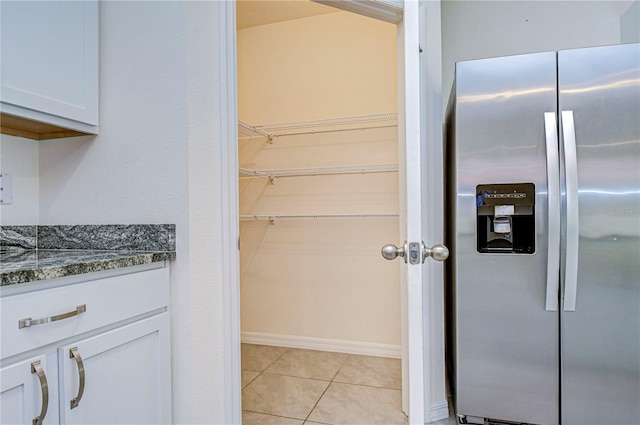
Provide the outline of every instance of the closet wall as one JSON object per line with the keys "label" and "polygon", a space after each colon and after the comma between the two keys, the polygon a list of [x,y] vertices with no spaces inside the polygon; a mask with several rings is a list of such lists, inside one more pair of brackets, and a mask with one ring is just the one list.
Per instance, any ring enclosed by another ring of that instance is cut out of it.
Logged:
{"label": "closet wall", "polygon": [[[280,220],[241,221],[241,320],[244,341],[391,355],[400,355],[400,262],[385,261],[380,255],[382,245],[399,241],[398,218],[379,218]],[[396,44],[395,26],[342,11],[336,13],[243,29],[238,32],[239,120],[255,126],[354,117],[397,112]],[[240,177],[240,215],[353,214],[398,214],[398,172],[377,172],[360,174],[277,177],[272,181],[263,177]],[[239,143],[239,167],[255,170],[366,166],[397,164],[397,128],[387,126],[379,128],[308,133],[293,136],[240,138]]]}

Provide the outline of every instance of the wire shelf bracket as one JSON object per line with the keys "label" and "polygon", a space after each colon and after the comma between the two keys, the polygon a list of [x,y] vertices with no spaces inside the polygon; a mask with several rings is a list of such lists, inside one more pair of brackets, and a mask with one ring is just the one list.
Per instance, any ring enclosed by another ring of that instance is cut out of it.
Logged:
{"label": "wire shelf bracket", "polygon": [[238,137],[242,139],[243,138],[253,138],[258,137],[267,138],[270,143],[273,141],[273,135],[265,131],[254,126],[248,124],[238,120]]}

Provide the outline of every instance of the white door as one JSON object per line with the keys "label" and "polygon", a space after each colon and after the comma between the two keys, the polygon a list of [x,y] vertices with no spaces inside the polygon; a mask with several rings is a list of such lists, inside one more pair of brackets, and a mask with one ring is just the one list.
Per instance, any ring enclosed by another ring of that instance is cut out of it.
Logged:
{"label": "white door", "polygon": [[60,401],[61,423],[68,424],[96,424],[100,423],[117,424],[158,424],[171,422],[170,406],[171,402],[169,377],[167,373],[170,369],[169,322],[168,312],[73,343],[59,349],[60,375],[61,382]]}
{"label": "white door", "polygon": [[421,257],[417,262],[414,255],[422,256],[412,248],[410,253],[408,244],[421,243],[422,239],[421,163],[420,142],[421,137],[420,116],[419,63],[419,19],[417,1],[405,2],[403,20],[398,29],[399,51],[403,51],[403,62],[399,61],[399,139],[399,161],[400,203],[399,207],[401,244],[407,244],[404,258],[406,262],[401,275],[403,313],[402,328],[403,409],[409,418],[409,424],[424,424],[425,386],[423,308],[423,272]]}
{"label": "white door", "polygon": [[[442,131],[441,90],[440,11],[439,2],[379,0],[364,2],[347,0],[337,1],[313,0],[318,2],[392,23],[397,24],[399,103],[399,170],[400,194],[399,205],[401,246],[386,245],[382,252],[386,259],[393,259],[402,256],[406,263],[401,275],[402,295],[402,380],[403,408],[409,419],[409,424],[422,424],[431,419],[432,385],[436,396],[436,401],[444,400],[442,416],[446,417],[447,411],[444,378],[443,347],[436,338],[430,338],[430,327],[434,326],[442,337],[442,321],[437,320],[432,324],[429,308],[434,294],[436,300],[441,299],[441,293],[429,286],[430,281],[442,281],[442,271],[422,264],[428,256],[441,262],[447,258],[448,250],[442,245],[428,247],[422,242],[442,237],[442,192],[441,135]],[[433,378],[430,373],[432,365],[443,372]],[[433,350],[436,358],[431,360]]]}
{"label": "white door", "polygon": [[[429,18],[427,14],[439,14],[439,4],[433,11],[430,2],[404,1],[403,21],[398,24],[399,80],[399,114],[400,230],[402,240],[397,247],[392,244],[384,246],[382,254],[387,259],[403,258],[405,265],[402,269],[402,335],[403,409],[408,416],[410,424],[422,424],[432,419],[430,412],[432,398],[430,391],[434,381],[438,390],[445,384],[431,378],[431,353],[441,347],[432,347],[430,335],[431,320],[430,305],[431,301],[430,282],[434,276],[427,259],[442,261],[448,257],[448,250],[442,245],[427,246],[424,242],[431,242],[431,230],[442,226],[441,198],[441,161],[433,157],[440,149],[433,148],[441,142],[441,107],[439,79],[440,55],[439,25],[436,32],[423,26]],[[439,77],[434,80],[430,74],[435,69]]]}

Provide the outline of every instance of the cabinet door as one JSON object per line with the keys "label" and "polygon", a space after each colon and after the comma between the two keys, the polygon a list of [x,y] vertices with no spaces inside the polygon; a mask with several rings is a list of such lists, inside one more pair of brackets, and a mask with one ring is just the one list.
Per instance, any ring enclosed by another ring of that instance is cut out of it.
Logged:
{"label": "cabinet door", "polygon": [[165,313],[62,347],[58,352],[61,384],[60,399],[61,424],[127,424],[170,423],[171,419],[169,322],[169,313]]}
{"label": "cabinet door", "polygon": [[[52,375],[56,371],[47,369],[46,356],[39,356],[4,367],[0,371],[0,424],[41,424],[43,419],[49,419],[46,415],[49,406],[49,384],[46,377]],[[40,422],[32,422],[38,418]],[[54,419],[52,423],[58,422]]]}
{"label": "cabinet door", "polygon": [[[46,121],[57,125],[56,116],[95,126],[98,122],[98,1],[4,1],[0,3],[1,17],[1,99],[3,112],[41,121],[38,112],[54,116]],[[16,113],[15,107],[26,108]]]}

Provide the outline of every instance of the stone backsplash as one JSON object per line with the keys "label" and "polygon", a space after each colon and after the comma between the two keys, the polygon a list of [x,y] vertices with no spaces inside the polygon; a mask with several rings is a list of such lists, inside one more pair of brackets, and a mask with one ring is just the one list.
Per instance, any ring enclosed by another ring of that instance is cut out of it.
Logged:
{"label": "stone backsplash", "polygon": [[108,250],[163,251],[176,251],[176,233],[174,224],[149,225],[48,225],[26,226],[0,226],[0,250],[25,249]]}

